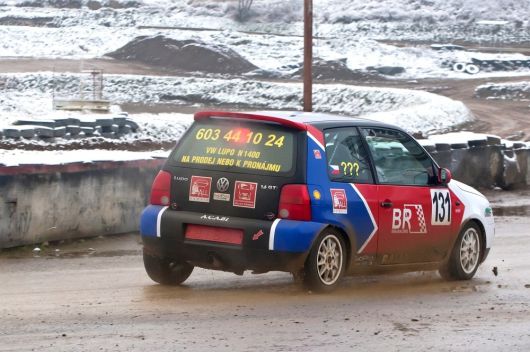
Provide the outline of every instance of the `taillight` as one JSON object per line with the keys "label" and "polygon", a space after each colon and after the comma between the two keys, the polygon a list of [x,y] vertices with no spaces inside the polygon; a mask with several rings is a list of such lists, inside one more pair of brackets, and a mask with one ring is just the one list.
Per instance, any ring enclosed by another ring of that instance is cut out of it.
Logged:
{"label": "taillight", "polygon": [[296,184],[290,184],[282,187],[278,212],[279,218],[294,220],[311,221],[311,204],[308,189],[306,185]]}
{"label": "taillight", "polygon": [[169,205],[170,199],[170,195],[171,175],[169,172],[161,170],[157,175],[154,181],[152,186],[150,200],[150,204],[157,205],[161,205],[165,206]]}

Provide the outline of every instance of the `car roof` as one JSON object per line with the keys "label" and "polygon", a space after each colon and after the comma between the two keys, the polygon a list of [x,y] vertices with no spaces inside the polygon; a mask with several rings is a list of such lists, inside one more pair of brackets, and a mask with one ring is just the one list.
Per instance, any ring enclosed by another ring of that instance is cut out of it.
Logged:
{"label": "car roof", "polygon": [[217,117],[236,118],[258,120],[273,122],[300,129],[307,129],[302,127],[304,125],[310,125],[319,129],[346,126],[370,126],[385,127],[402,130],[396,126],[364,118],[343,116],[333,114],[316,112],[288,111],[262,111],[240,112],[218,111],[202,111],[195,114],[195,120],[211,117]]}

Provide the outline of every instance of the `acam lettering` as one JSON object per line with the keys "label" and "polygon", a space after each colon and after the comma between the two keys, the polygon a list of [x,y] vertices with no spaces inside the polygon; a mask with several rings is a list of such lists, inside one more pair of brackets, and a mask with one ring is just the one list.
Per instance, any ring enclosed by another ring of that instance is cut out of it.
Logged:
{"label": "acam lettering", "polygon": [[229,217],[216,216],[212,215],[206,215],[206,214],[201,216],[201,219],[203,219],[215,221],[221,221],[225,222],[229,221]]}

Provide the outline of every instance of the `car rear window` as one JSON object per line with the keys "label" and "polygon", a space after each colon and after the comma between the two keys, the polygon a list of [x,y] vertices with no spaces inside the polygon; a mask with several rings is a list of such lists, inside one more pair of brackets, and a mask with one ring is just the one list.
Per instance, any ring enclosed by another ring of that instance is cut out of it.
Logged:
{"label": "car rear window", "polygon": [[221,121],[202,121],[194,123],[188,132],[179,143],[177,148],[170,158],[179,165],[186,167],[271,175],[281,175],[290,174],[294,168],[296,138],[292,130],[280,126],[242,121],[219,120]]}

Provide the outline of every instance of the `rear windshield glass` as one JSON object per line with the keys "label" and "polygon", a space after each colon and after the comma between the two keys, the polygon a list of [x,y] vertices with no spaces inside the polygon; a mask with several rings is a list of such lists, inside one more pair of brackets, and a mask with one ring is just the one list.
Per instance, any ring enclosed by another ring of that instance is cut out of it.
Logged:
{"label": "rear windshield glass", "polygon": [[180,165],[188,167],[261,174],[284,175],[292,172],[295,149],[295,137],[292,131],[280,126],[241,121],[221,121],[203,121],[194,123],[188,132],[180,142],[177,149],[172,155],[172,159]]}

